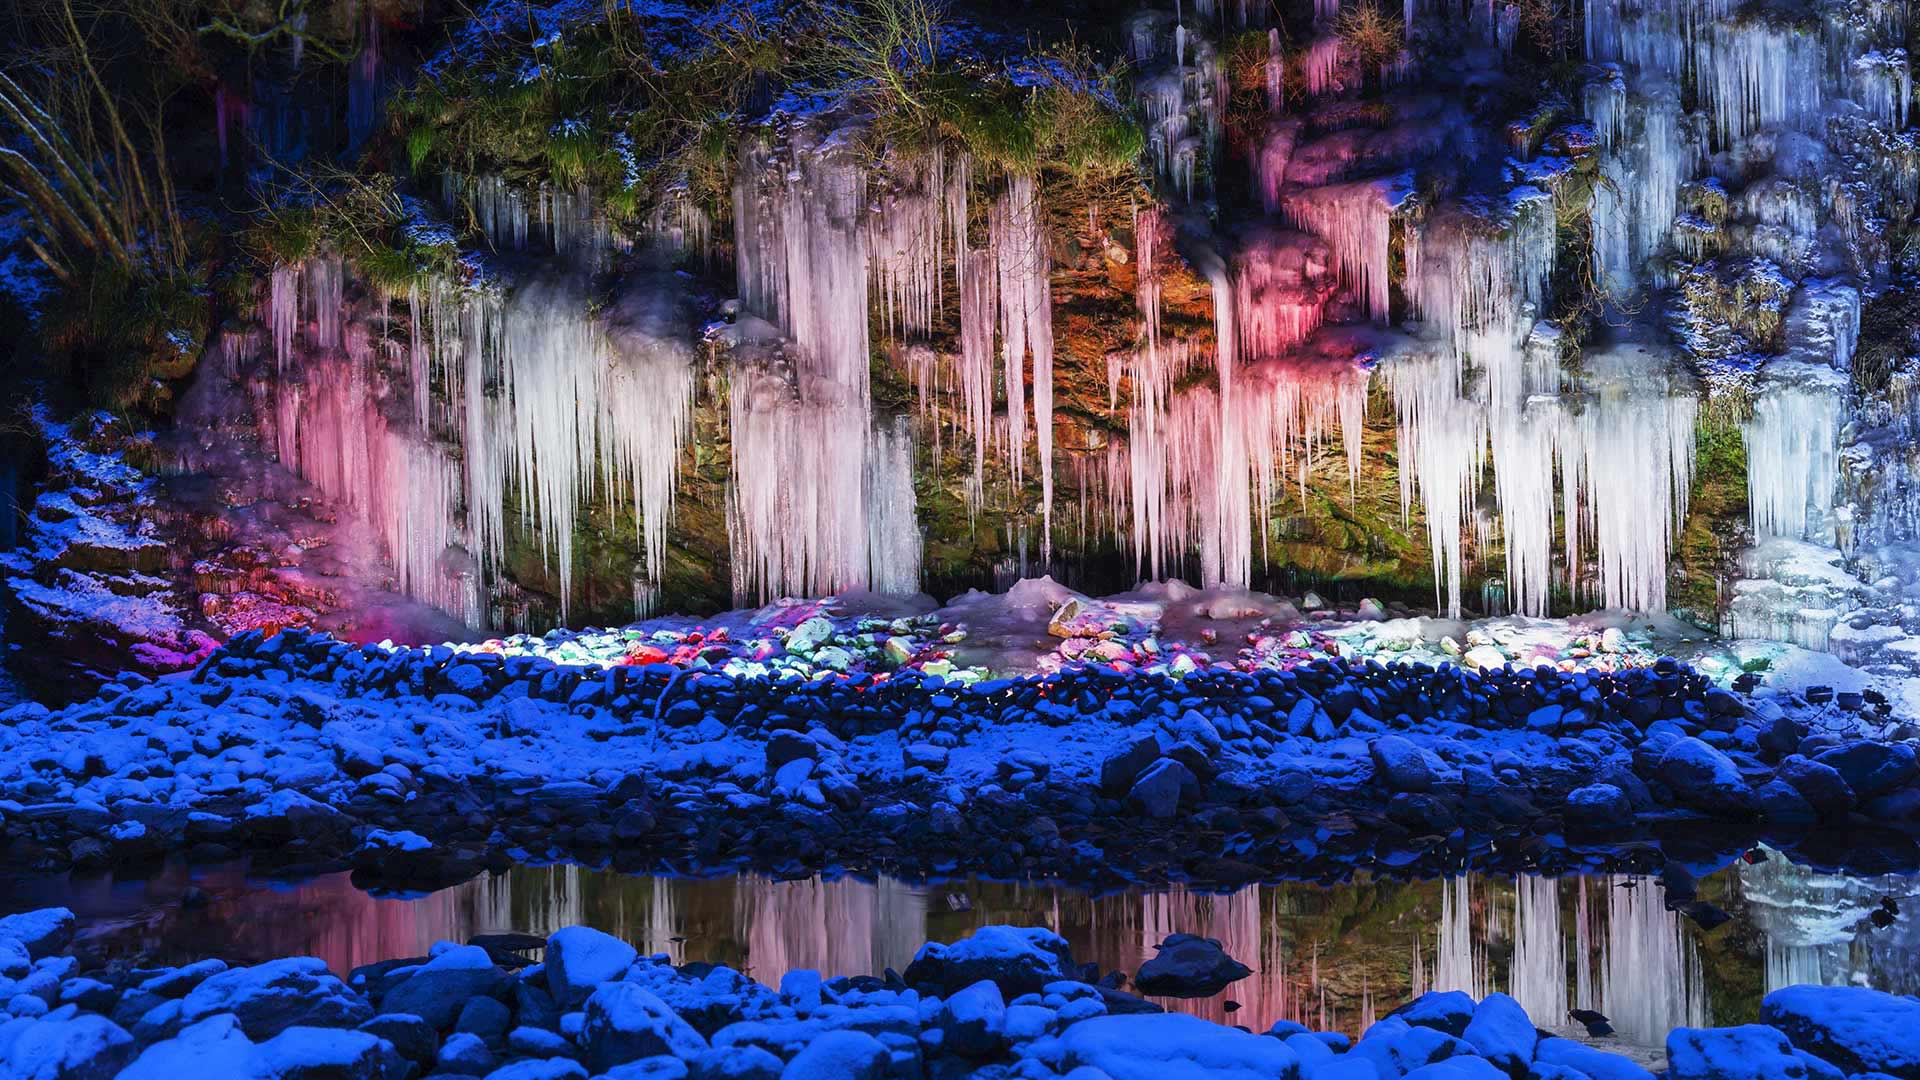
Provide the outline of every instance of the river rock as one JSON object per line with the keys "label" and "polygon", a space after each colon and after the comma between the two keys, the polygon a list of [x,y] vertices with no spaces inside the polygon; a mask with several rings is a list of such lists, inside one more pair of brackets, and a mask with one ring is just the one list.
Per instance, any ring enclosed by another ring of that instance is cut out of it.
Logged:
{"label": "river rock", "polygon": [[1782,1077],[1806,1076],[1805,1068],[1796,1058],[1789,1040],[1776,1028],[1758,1023],[1715,1029],[1678,1028],[1669,1033],[1666,1044],[1671,1080],[1778,1080]]}
{"label": "river rock", "polygon": [[381,998],[381,1011],[416,1015],[437,1030],[445,1030],[451,1026],[468,1000],[474,996],[490,994],[506,979],[484,948],[469,945],[449,948],[408,975]]}
{"label": "river rock", "polygon": [[841,1030],[828,1032],[810,1041],[786,1066],[781,1074],[781,1080],[884,1080],[888,1071],[890,1056],[885,1046],[871,1035],[859,1031]]}
{"label": "river rock", "polygon": [[292,1026],[353,1027],[371,1018],[374,1011],[367,1001],[330,973],[321,959],[298,956],[222,972],[206,979],[180,1000],[176,1021],[168,1026],[171,1033],[215,1014],[233,1013],[249,1038],[257,1041],[268,1040]]}
{"label": "river rock", "polygon": [[1179,762],[1169,758],[1162,758],[1147,767],[1128,790],[1127,801],[1130,808],[1152,820],[1169,820],[1177,814],[1183,799],[1198,799],[1198,782],[1191,770]]}
{"label": "river rock", "polygon": [[943,1035],[942,1046],[946,1051],[968,1057],[983,1057],[997,1052],[1003,1045],[1007,1008],[999,987],[991,981],[984,979],[949,996],[943,1003],[935,1021]]}
{"label": "river rock", "polygon": [[694,1057],[708,1048],[708,1041],[654,994],[635,984],[610,981],[593,992],[586,1002],[579,1041],[588,1064],[594,1071],[604,1072],[617,1065],[640,1058],[669,1053],[684,1059]]}
{"label": "river rock", "polygon": [[562,1011],[571,1010],[587,999],[600,983],[620,978],[638,957],[637,949],[624,941],[589,927],[576,926],[562,929],[549,937],[545,954],[546,971],[549,988]]}
{"label": "river rock", "polygon": [[364,1031],[294,1026],[258,1045],[255,1055],[261,1066],[260,1072],[273,1080],[406,1080],[414,1067],[399,1055],[392,1043]]}
{"label": "river rock", "polygon": [[1596,783],[1577,788],[1567,794],[1565,808],[1565,821],[1568,828],[1577,831],[1595,832],[1616,830],[1630,826],[1634,819],[1633,805],[1621,788],[1609,783]]}
{"label": "river rock", "polygon": [[1861,798],[1870,798],[1908,783],[1920,775],[1920,763],[1912,746],[1902,743],[1884,743],[1867,740],[1859,740],[1819,753],[1815,760],[1818,764],[1831,767],[1841,775],[1854,793]]}
{"label": "river rock", "polygon": [[1076,977],[1067,941],[1045,928],[991,925],[978,928],[969,935],[950,945],[932,942],[923,945],[902,976],[908,985],[943,997],[985,979],[994,982],[1008,999],[1028,992],[1039,992],[1049,983]]}
{"label": "river rock", "polygon": [[1474,1010],[1473,1016],[1460,1037],[1493,1064],[1510,1073],[1524,1070],[1533,1059],[1537,1038],[1535,1025],[1518,1002],[1507,994],[1496,992],[1487,995]]}
{"label": "river rock", "polygon": [[1384,735],[1370,741],[1369,750],[1378,781],[1394,792],[1429,792],[1433,785],[1433,775],[1423,752],[1409,740],[1399,735]]}
{"label": "river rock", "polygon": [[1862,987],[1791,986],[1766,994],[1760,1008],[1760,1021],[1782,1031],[1792,1044],[1840,1067],[1849,1074],[1876,1071],[1905,1080],[1920,1080],[1920,1002]]}
{"label": "river rock", "polygon": [[1657,767],[1659,776],[1672,790],[1676,799],[1686,806],[1714,816],[1740,816],[1752,810],[1752,796],[1738,768],[1726,754],[1697,738],[1689,736],[1677,740],[1660,756]]}
{"label": "river rock", "polygon": [[3,1061],[8,1067],[7,1076],[32,1080],[110,1080],[133,1059],[136,1049],[133,1037],[104,1017],[90,1013],[57,1020],[28,1021],[6,1050]]}
{"label": "river rock", "polygon": [[1173,933],[1156,947],[1156,955],[1142,966],[1134,981],[1140,992],[1154,996],[1205,997],[1217,993],[1228,985],[1251,974],[1251,969],[1229,956],[1218,940],[1182,933]]}

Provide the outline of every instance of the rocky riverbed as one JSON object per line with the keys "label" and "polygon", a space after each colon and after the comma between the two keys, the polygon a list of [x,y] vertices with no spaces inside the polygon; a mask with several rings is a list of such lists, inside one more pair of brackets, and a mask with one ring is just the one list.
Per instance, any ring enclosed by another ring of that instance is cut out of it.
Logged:
{"label": "rocky riverbed", "polygon": [[[1604,1018],[1580,1017],[1592,1030],[1579,1038],[1546,1033],[1506,994],[1427,993],[1366,1028],[1359,1040],[1282,1021],[1262,1033],[1168,1012],[1128,991],[1130,973],[1075,963],[1067,943],[1049,930],[992,924],[950,945],[925,944],[903,972],[842,974],[792,970],[772,989],[721,965],[672,963],[589,927],[568,927],[545,938],[496,934],[354,969],[344,980],[316,959],[292,957],[240,968],[212,958],[169,968],[100,963],[72,946],[73,915],[62,908],[0,918],[0,976],[8,1019],[0,1023],[0,1061],[8,1075],[63,1080],[172,1080],[185,1074],[236,1080],[396,1080],[424,1074],[492,1080],[870,1080],[939,1077],[1105,1080],[1175,1077],[1464,1080],[1651,1080],[1654,1073],[1610,1047]],[[1920,1077],[1920,1002],[1863,988],[1792,986],[1765,995],[1754,1025],[1675,1029],[1666,1040],[1666,1075],[1673,1080],[1768,1078]],[[1213,941],[1174,934],[1131,979],[1139,988],[1203,992],[1244,978],[1248,971]]]}
{"label": "rocky riverbed", "polygon": [[1578,863],[1581,843],[1611,846],[1657,833],[1701,835],[1720,849],[1764,834],[1817,866],[1864,857],[1869,867],[1911,865],[1920,810],[1920,760],[1896,728],[1817,696],[1743,697],[1670,660],[1615,673],[1318,660],[1281,671],[1202,670],[1177,678],[1083,666],[1048,675],[957,684],[922,672],[775,680],[717,675],[665,665],[581,666],[441,648],[389,649],[292,631],[240,635],[192,671],[151,681],[128,675],[89,701],[56,711],[28,703],[0,713],[0,818],[13,865],[41,870],[135,865],[170,852],[208,861],[249,853],[291,870],[354,864],[371,880],[408,888],[460,879],[510,859],[567,857],[639,868],[752,864],[776,871],[841,865],[924,876],[970,870],[1004,876],[1243,881],[1328,862],[1452,863],[1489,850],[1535,868]]}

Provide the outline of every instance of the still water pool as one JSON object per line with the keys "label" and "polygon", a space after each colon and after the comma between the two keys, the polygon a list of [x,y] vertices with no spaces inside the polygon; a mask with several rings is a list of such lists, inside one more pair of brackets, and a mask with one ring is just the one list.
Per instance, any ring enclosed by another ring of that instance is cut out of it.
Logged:
{"label": "still water pool", "polygon": [[[0,909],[65,904],[81,916],[83,945],[100,956],[177,963],[215,954],[237,964],[290,955],[317,955],[343,976],[356,965],[424,953],[434,942],[505,930],[544,934],[566,925],[587,924],[621,936],[647,952],[731,965],[773,986],[789,969],[812,968],[831,975],[903,970],[922,941],[953,941],[979,925],[999,922],[1050,926],[1070,941],[1076,959],[1134,972],[1166,934],[1182,930],[1216,938],[1255,973],[1212,998],[1162,1004],[1259,1031],[1280,1018],[1353,1033],[1426,988],[1509,992],[1544,1026],[1565,1029],[1568,1007],[1596,1008],[1610,1015],[1623,1043],[1658,1047],[1672,1027],[1750,1022],[1766,990],[1798,982],[1854,983],[1910,995],[1920,988],[1920,877],[1837,875],[1796,867],[1777,855],[1756,865],[1737,863],[1703,879],[1700,895],[1734,914],[1731,922],[1708,933],[1666,909],[1653,881],[1622,876],[1545,877],[1468,875],[1416,882],[1359,878],[1340,884],[1291,883],[1212,893],[1177,889],[1095,895],[1065,887],[971,880],[915,885],[888,879],[650,878],[567,866],[523,866],[413,899],[381,897],[356,889],[345,873],[290,883],[251,878],[242,868],[176,869],[140,881],[71,877],[0,882]],[[1908,914],[1879,929],[1867,917],[1888,896]]]}

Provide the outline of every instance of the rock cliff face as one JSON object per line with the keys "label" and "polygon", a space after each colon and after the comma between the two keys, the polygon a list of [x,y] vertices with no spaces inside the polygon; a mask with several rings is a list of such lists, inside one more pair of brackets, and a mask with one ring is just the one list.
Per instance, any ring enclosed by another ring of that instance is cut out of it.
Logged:
{"label": "rock cliff face", "polygon": [[[944,594],[1046,572],[1090,592],[1118,591],[1143,576],[1423,602],[1451,612],[1675,611],[1707,627],[1788,640],[1899,668],[1908,544],[1906,238],[1920,172],[1911,136],[1904,10],[1839,0],[1773,13],[1689,0],[1565,11],[1527,1],[1459,11],[1362,3],[1107,11],[1073,22],[870,0],[826,22],[817,11],[616,12],[558,4],[523,19],[499,4],[444,22],[374,9],[364,33],[384,42],[337,143],[364,149],[353,169],[270,195],[242,234],[193,374],[175,383],[151,464],[163,507],[220,490],[200,511],[250,520],[324,519],[338,564],[295,607],[347,610],[340,591],[373,590],[478,629],[541,628],[859,588]],[[265,529],[192,572],[281,588],[321,556],[318,539]],[[259,164],[292,147],[243,110],[231,155]],[[217,632],[231,599],[187,620]],[[54,572],[28,551],[24,579]]]}

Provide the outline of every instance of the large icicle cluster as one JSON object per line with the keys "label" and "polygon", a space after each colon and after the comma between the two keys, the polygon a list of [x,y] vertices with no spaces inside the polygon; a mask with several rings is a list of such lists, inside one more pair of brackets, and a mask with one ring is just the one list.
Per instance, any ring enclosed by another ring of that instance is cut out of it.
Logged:
{"label": "large icicle cluster", "polygon": [[[689,433],[694,376],[692,352],[672,275],[637,274],[619,291],[610,328],[590,316],[582,280],[571,272],[533,281],[504,299],[497,287],[461,289],[442,281],[409,293],[406,339],[390,333],[387,296],[349,303],[340,260],[323,257],[272,271],[267,300],[275,367],[274,426],[279,460],[367,525],[393,562],[399,589],[479,627],[490,623],[485,582],[506,563],[508,502],[554,574],[563,618],[574,594],[575,537],[597,495],[617,510],[630,500],[648,579],[662,571],[681,446]],[[526,217],[523,203],[485,179],[474,184],[481,217],[509,245],[539,244],[597,263],[606,239],[587,211],[564,198],[545,198],[541,216]],[[548,223],[530,234],[530,221]]]}

